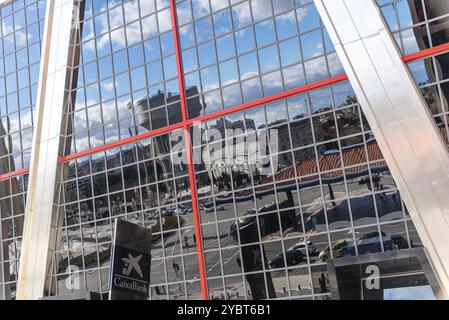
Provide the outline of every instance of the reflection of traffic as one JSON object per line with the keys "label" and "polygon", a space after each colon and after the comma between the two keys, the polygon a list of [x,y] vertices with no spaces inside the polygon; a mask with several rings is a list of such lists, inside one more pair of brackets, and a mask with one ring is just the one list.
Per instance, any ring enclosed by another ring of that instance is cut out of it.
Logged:
{"label": "reflection of traffic", "polygon": [[[356,254],[356,246],[359,254],[381,252],[383,247],[384,251],[389,251],[401,249],[405,249],[409,247],[407,240],[403,236],[395,235],[389,236],[382,231],[380,237],[378,232],[371,232],[362,236],[358,241],[354,241],[351,239],[342,239],[335,242],[332,247],[333,257],[336,258],[347,256],[351,256]],[[331,258],[330,246],[328,246],[319,253],[319,259],[324,262]]]}
{"label": "reflection of traffic", "polygon": [[350,238],[342,239],[335,241],[332,246],[332,254],[331,247],[327,246],[319,252],[311,240],[306,240],[302,239],[298,242],[285,250],[285,259],[283,252],[276,254],[267,264],[272,268],[280,268],[284,267],[286,262],[287,267],[293,266],[307,262],[307,255],[311,261],[316,255],[319,261],[324,262],[332,258],[339,258],[347,256],[353,256],[357,254],[362,254],[382,252],[382,246],[384,251],[390,251],[409,248],[408,241],[403,237],[399,235],[388,235],[382,232],[380,237],[378,232],[370,232],[365,234],[355,241]]}
{"label": "reflection of traffic", "polygon": [[[233,170],[218,170],[216,166],[204,167],[197,177],[198,205],[202,227],[202,237],[207,277],[214,277],[222,273],[229,275],[243,274],[249,286],[249,293],[239,291],[242,296],[249,295],[253,298],[281,297],[282,293],[282,268],[289,268],[298,291],[307,294],[310,277],[303,266],[310,263],[314,280],[318,283],[327,259],[352,254],[394,249],[384,235],[380,240],[374,237],[341,243],[338,249],[336,243],[351,236],[344,234],[329,240],[331,232],[347,231],[354,225],[371,225],[380,222],[392,221],[403,215],[400,199],[376,142],[366,137],[366,143],[355,143],[352,138],[339,153],[331,143],[319,146],[317,156],[311,148],[297,151],[290,163],[281,156],[278,171],[266,177],[256,171],[248,171],[234,160]],[[76,231],[69,230],[65,246],[73,249],[73,257],[63,256],[59,267],[65,269],[69,260],[72,265],[82,265],[82,248],[85,265],[106,264],[109,256],[109,246],[95,246],[96,243],[110,243],[109,218],[125,214],[127,219],[151,228],[153,233],[151,280],[156,287],[154,295],[165,296],[165,283],[176,283],[186,279],[199,279],[190,190],[185,168],[178,168],[170,163],[168,139],[164,136],[107,158],[106,167],[114,168],[121,162],[131,164],[136,162],[135,153],[142,154],[142,159],[152,159],[135,166],[127,166],[122,173],[118,170],[93,176],[93,189],[89,189],[90,184],[67,182],[68,194],[76,196],[76,188],[89,199],[94,194],[95,200],[82,202],[72,212],[70,205],[66,206],[67,225],[83,224],[82,239]],[[123,192],[113,192],[107,197],[102,196],[102,188],[109,182],[109,189],[121,190],[122,180],[130,187]],[[80,171],[87,171],[99,161],[80,165]],[[280,127],[280,135],[289,136],[288,125]],[[297,125],[299,138],[305,136],[305,131]],[[143,185],[139,190],[134,182],[140,179]],[[236,292],[243,286],[236,280]],[[327,291],[312,283],[318,288],[322,294]],[[346,167],[343,171],[340,158]]]}
{"label": "reflection of traffic", "polygon": [[[238,220],[237,224],[235,223],[232,224],[230,228],[230,235],[234,240],[238,241],[237,230],[237,225],[238,224],[240,228],[251,223],[258,221],[261,234],[262,237],[279,231],[279,225],[277,207],[278,205],[280,210],[291,207],[291,202],[287,200],[279,204],[273,203],[266,205],[258,210],[260,216],[256,216],[256,210],[254,209],[248,210],[247,215],[239,219]],[[281,218],[281,226],[296,226],[296,215],[295,210],[287,210],[282,213]],[[266,212],[270,212],[272,213],[264,214]]]}
{"label": "reflection of traffic", "polygon": [[223,205],[213,206],[209,206],[199,205],[199,210],[202,210],[207,213],[212,213],[216,211],[221,211],[225,210],[225,207]]}
{"label": "reflection of traffic", "polygon": [[[305,256],[301,251],[297,250],[290,249],[286,251],[285,258],[288,267],[289,266],[293,266],[303,261]],[[285,266],[284,258],[284,254],[280,252],[276,257],[269,261],[269,266],[272,268],[280,268]]]}
{"label": "reflection of traffic", "polygon": [[306,255],[306,253],[307,251],[309,255],[311,255],[315,254],[316,250],[317,250],[314,244],[309,240],[305,241],[299,242],[293,246],[288,249],[291,250],[297,250],[301,252],[302,254]]}
{"label": "reflection of traffic", "polygon": [[[315,245],[309,240],[305,241],[301,241],[289,248],[285,252],[285,261],[287,262],[287,266],[293,266],[299,263],[304,261],[304,260],[307,255],[315,255],[316,251]],[[285,266],[284,258],[284,254],[282,252],[268,262],[271,268],[280,268]]]}

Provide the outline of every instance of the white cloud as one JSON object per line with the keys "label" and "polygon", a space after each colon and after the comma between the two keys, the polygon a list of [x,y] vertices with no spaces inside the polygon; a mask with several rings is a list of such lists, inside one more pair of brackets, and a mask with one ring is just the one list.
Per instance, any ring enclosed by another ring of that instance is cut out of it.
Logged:
{"label": "white cloud", "polygon": [[411,29],[401,32],[402,41],[404,49],[404,54],[409,54],[414,53],[420,51],[420,49],[413,29]]}
{"label": "white cloud", "polygon": [[[14,35],[16,40],[16,46],[19,48],[24,47],[27,43],[27,38],[32,41],[32,35],[25,32],[21,25],[15,25],[16,29],[21,29],[23,30],[16,31]],[[14,26],[7,24],[3,21],[2,24],[3,34],[6,35],[11,35],[14,31]],[[11,36],[7,36],[3,38],[4,40],[10,42],[10,44],[13,44],[14,39],[15,38]]]}
{"label": "white cloud", "polygon": [[248,1],[244,3],[240,4],[233,7],[232,10],[233,15],[237,17],[237,21],[240,23],[235,27],[239,28],[238,27],[246,25],[251,22],[251,12],[248,5]]}
{"label": "white cloud", "polygon": [[327,66],[326,65],[326,61],[324,57],[319,58],[315,59],[305,62],[306,77],[307,77],[308,82],[313,82],[326,77],[328,76]]}
{"label": "white cloud", "polygon": [[344,73],[344,69],[336,53],[329,55],[328,56],[328,62],[330,71],[332,75],[337,75],[342,74]]}
{"label": "white cloud", "polygon": [[303,6],[305,7],[301,7],[298,11],[297,9],[298,15],[298,22],[300,23],[307,17],[310,12],[310,9],[313,7],[311,6]]}
{"label": "white cloud", "polygon": [[210,13],[209,2],[208,0],[193,0],[192,2],[193,10],[196,16],[197,17],[201,17]]}
{"label": "white cloud", "polygon": [[[111,81],[106,81],[108,82],[103,81],[101,82],[101,86],[104,90],[109,91],[115,90],[114,89],[114,83],[111,79]],[[116,83],[115,84],[118,88],[118,83]]]}
{"label": "white cloud", "polygon": [[282,22],[280,23],[287,22],[295,22],[295,11],[291,11],[277,17],[276,18],[277,23]]}
{"label": "white cloud", "polygon": [[254,20],[255,21],[257,21],[263,19],[272,15],[271,2],[270,0],[252,0],[251,3],[252,12]]}
{"label": "white cloud", "polygon": [[[138,12],[139,6],[139,2],[136,0],[132,0],[130,1],[125,3],[124,6],[124,16],[126,21],[134,21],[138,19],[139,19],[139,10]],[[152,2],[150,1],[140,1],[143,3]]]}
{"label": "white cloud", "polygon": [[293,1],[295,0],[276,0],[272,2],[274,3],[273,4],[276,15],[278,13],[284,12],[288,10],[290,10],[294,8],[294,4]]}

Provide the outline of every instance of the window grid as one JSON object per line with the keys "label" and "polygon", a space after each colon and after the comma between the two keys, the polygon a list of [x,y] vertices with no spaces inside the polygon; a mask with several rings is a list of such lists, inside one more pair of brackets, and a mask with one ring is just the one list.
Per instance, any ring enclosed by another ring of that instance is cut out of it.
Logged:
{"label": "window grid", "polygon": [[[167,260],[166,250],[162,250],[162,258],[157,261],[162,262],[164,266],[163,271],[165,279],[169,279],[170,276],[172,280],[168,280],[160,287],[165,287],[166,291],[166,297],[179,297],[183,298],[188,297],[187,293],[189,292],[190,282],[186,280],[180,280],[174,279],[170,273],[170,260],[172,257],[181,259],[182,263],[182,272],[183,274],[181,279],[186,279],[186,272],[183,247],[184,246],[180,245],[179,254],[171,255],[169,254]],[[110,10],[124,10],[124,6],[130,3],[136,3],[136,1],[128,1],[123,4],[120,2],[115,3],[114,1],[110,1],[107,9],[101,7],[101,3],[108,3],[108,1],[95,1],[93,2],[87,1],[88,5],[86,11],[88,11],[89,6],[96,6],[98,7],[92,11],[99,11],[94,13],[86,13],[86,20],[90,19],[94,19],[104,14],[109,15]],[[299,295],[303,298],[313,298],[317,299],[322,298],[327,296],[327,294],[318,292],[313,274],[314,271],[319,269],[323,264],[312,265],[308,263],[306,268],[308,272],[309,283],[311,284],[311,288],[310,293],[306,293]],[[259,272],[246,272],[242,271],[237,274],[233,274],[229,275],[224,273],[224,267],[222,263],[220,263],[221,275],[217,276],[208,277],[207,281],[217,279],[222,283],[222,287],[226,289],[228,278],[239,277],[243,283],[245,293],[243,296],[248,298],[247,287],[246,289],[247,284],[243,276],[248,275],[255,274]],[[84,288],[88,287],[88,268],[86,268],[85,255],[83,254],[81,255],[82,259],[82,271],[78,272],[71,270],[67,272],[59,273],[56,269],[54,278],[58,277],[64,278],[67,277],[71,277],[75,274],[81,275]],[[296,297],[296,293],[292,292],[290,283],[289,272],[294,272],[296,269],[301,270],[305,268],[301,266],[302,267],[296,268],[288,267],[284,268],[280,268],[279,271],[283,270],[285,272],[288,290],[287,289],[288,298],[292,298]],[[374,206],[376,214],[376,223],[369,224],[363,225],[363,228],[373,227],[377,229],[378,232],[381,231],[382,226],[388,226],[396,223],[380,222],[379,219],[378,212],[379,212],[376,201],[374,201]],[[98,271],[97,273],[98,277],[98,286],[93,289],[94,290],[101,289],[105,289],[107,285],[103,283],[101,272],[107,273],[108,267],[107,265],[101,265],[97,263]],[[89,151],[91,148],[96,146],[89,143],[89,148],[85,149],[71,149],[76,151],[76,156],[69,162],[67,162],[66,166],[74,165],[78,167],[78,162],[80,162],[84,159],[78,157],[81,155],[80,151]],[[346,175],[346,170],[350,169],[353,167],[344,165],[343,157],[341,151],[339,155],[341,165],[339,169],[343,174],[344,184],[344,188],[348,194],[348,187]],[[410,222],[410,220],[406,214],[402,204],[401,205],[402,207],[403,217],[401,221],[405,224],[406,235],[409,245],[411,244],[411,240],[408,231],[408,225]],[[327,143],[336,143],[340,151],[342,148],[342,143],[340,135],[340,132],[337,128],[336,133],[336,137],[333,139],[324,141],[322,144],[323,145]],[[117,192],[107,190],[106,194],[108,197],[117,193],[122,193],[123,196],[126,197],[126,192],[133,190],[133,187],[126,188],[124,185],[124,181],[122,179],[122,190]],[[89,169],[91,173],[89,173],[89,179],[93,184],[91,175],[93,174],[98,175],[116,170],[112,169],[106,169],[107,165],[106,160],[104,160],[105,164],[105,169],[94,173],[93,168]],[[308,146],[313,147],[316,160],[317,164],[319,163],[318,152],[318,148],[316,142],[315,132],[312,130],[313,139],[314,143]],[[354,228],[352,215],[351,208],[350,204],[348,207],[351,224],[351,228],[346,229],[351,231],[353,240],[356,239],[356,234],[355,236],[356,229]],[[354,165],[353,168],[355,168],[359,166],[366,165],[370,176],[371,176],[371,165],[375,165],[375,161],[368,161],[361,164]],[[111,218],[104,218],[104,219],[93,220],[94,228],[94,234],[98,234],[99,230],[97,224],[106,221]],[[166,132],[173,130],[179,129],[186,124],[189,126],[192,126],[193,122],[184,121],[184,123],[180,122],[180,125],[175,126],[169,129],[161,130],[163,131],[167,130]],[[122,149],[119,153],[119,156],[121,165],[118,168],[123,178],[124,175],[123,158],[124,158]],[[266,269],[264,265],[263,270],[266,293],[267,297],[269,294],[267,287],[267,279],[265,273],[271,271],[271,269]],[[297,207],[294,209],[299,209],[300,213],[300,219],[303,226],[304,224],[304,208],[301,206]],[[125,206],[125,212],[117,216],[127,217],[129,219],[135,219],[130,217],[135,211],[128,212]],[[139,173],[138,177],[139,194],[142,194],[142,188],[151,184],[143,185]],[[328,230],[322,234],[327,235],[327,242],[329,245],[332,243],[331,236],[334,234]],[[65,196],[66,195],[62,194],[61,204],[68,205],[76,203],[79,208],[81,203],[74,201],[76,202],[66,203],[65,200]],[[118,27],[111,28],[105,33],[101,33],[100,37],[106,34],[110,35],[109,34],[114,31],[121,29],[123,27],[117,26]],[[320,166],[317,165],[317,174],[321,178],[322,174],[330,173],[333,171],[325,171],[321,172]],[[75,170],[75,177],[72,177],[70,181],[65,181],[63,182],[77,181],[82,178],[78,176],[78,170]],[[219,257],[220,257],[219,261],[223,261],[223,254],[221,248],[221,244],[218,240],[219,249],[218,247]],[[156,290],[156,286],[152,286],[153,290],[151,294],[151,298],[158,298],[159,294],[157,294]],[[184,293],[177,294],[175,288],[180,285],[182,285],[184,289]],[[202,227],[209,225],[214,226],[218,233],[218,222],[212,222],[208,224],[202,224]],[[98,237],[96,237],[94,246],[105,244],[110,244],[110,240],[105,242],[98,242]],[[262,248],[262,244],[276,242],[276,240],[264,240],[257,243]],[[138,160],[132,163],[126,163],[130,167],[136,164],[141,164],[145,162],[145,160]],[[179,224],[177,231],[179,236],[180,231],[188,231],[190,227],[181,227]],[[306,147],[302,148],[290,149],[290,153],[294,158],[294,152],[306,149]],[[324,193],[325,186],[321,180],[319,184],[320,191],[323,195]],[[102,158],[102,153],[94,155],[86,155],[86,157],[91,158]],[[167,4],[163,4],[162,7],[157,9],[158,13],[165,10],[168,10]],[[249,3],[249,1],[231,1],[232,5],[240,4]],[[289,128],[288,133],[290,137],[290,141],[293,141],[291,128],[291,122],[288,123]],[[368,140],[363,134],[359,134],[363,142],[363,145],[366,145]],[[161,210],[164,206],[160,204],[160,200],[158,198],[158,205],[152,208]],[[79,223],[80,230],[82,230],[83,226],[91,224],[93,222],[87,222],[85,223]],[[69,226],[68,225],[61,230],[66,234],[66,237],[68,237],[68,232]],[[382,194],[382,191],[376,191],[367,194],[373,195],[373,196]],[[194,286],[199,284],[198,278],[194,277],[192,285]],[[133,96],[133,92],[131,88],[130,91],[126,92],[123,96]],[[283,239],[281,242],[282,252],[285,252],[286,247]],[[100,250],[96,250],[95,253],[96,253],[97,261],[100,261]],[[330,112],[335,121],[336,118],[336,111],[339,111],[334,109],[334,110]],[[274,210],[277,212],[278,222],[281,223],[281,215],[278,210]],[[328,226],[327,215],[327,210],[325,206],[324,209],[326,222],[326,226]],[[258,23],[262,23],[271,19],[276,19],[273,17],[262,20],[256,22]],[[296,167],[294,168],[295,174],[295,179],[299,180],[301,178],[296,172]],[[84,244],[81,236],[81,246],[82,252],[85,252]],[[97,83],[101,82],[99,69],[97,66],[97,75],[99,80]],[[131,20],[124,23],[128,25],[132,24],[138,20]],[[353,138],[357,136],[357,134],[354,135],[344,136],[345,139]],[[110,51],[112,52],[105,56],[100,57],[100,59],[106,57],[113,56],[113,50]],[[101,118],[101,123],[105,124],[107,121],[102,117],[105,116],[100,114]],[[120,139],[134,135],[132,134],[125,134],[124,136],[120,135]],[[108,207],[109,213],[111,210],[111,202],[112,201],[108,200]],[[130,120],[137,129],[138,124],[134,124],[138,121],[134,119],[135,120]],[[368,152],[365,146],[364,152],[366,153],[366,159],[369,159]],[[211,1],[211,8],[215,5],[217,5],[217,1]],[[259,238],[260,236],[260,227],[259,220],[256,220],[258,227],[259,231]],[[179,202],[175,201],[176,205],[177,203],[183,204],[188,203],[188,201],[184,201]],[[64,219],[67,224],[67,216],[63,208],[64,215]],[[89,167],[93,167],[92,163],[93,160],[89,159]],[[117,89],[115,87],[114,92],[115,97],[119,96],[117,93]],[[144,217],[140,217],[137,221],[144,222]],[[127,71],[132,71],[128,61]],[[236,205],[235,201],[233,201],[234,210],[237,212]],[[155,183],[157,192],[159,193],[159,188],[156,181]],[[275,12],[273,4],[270,4],[272,12]],[[361,133],[369,134],[369,129],[367,129]],[[306,251],[307,262],[309,260],[309,254],[307,250]],[[274,194],[277,199],[278,192],[274,189]],[[311,120],[312,116],[309,116],[311,126],[313,126],[313,122]],[[164,232],[160,232],[162,240],[164,238]],[[102,100],[101,90],[99,93],[100,101]],[[239,250],[240,259],[242,259],[242,255],[241,250]],[[148,78],[148,74],[146,68],[145,70],[146,78]],[[325,115],[328,113],[324,111],[319,115]],[[259,187],[259,185],[255,185],[253,181],[251,186]],[[254,24],[250,23],[250,28],[254,28]],[[161,180],[161,182],[166,182],[171,179],[167,179],[165,180]],[[217,211],[215,210],[213,215],[217,216]],[[283,12],[275,16],[277,17],[286,12]],[[142,67],[144,65],[137,65],[136,68]],[[167,3],[168,5],[168,1],[161,1],[161,3]],[[134,146],[135,145],[139,144],[135,141],[133,141]],[[105,154],[113,152],[111,151],[106,151]],[[233,177],[231,174],[230,180],[233,181]],[[95,197],[87,199],[88,200],[96,199]],[[81,209],[79,210],[78,218],[80,216]],[[233,298],[226,295],[223,295],[227,298]],[[216,10],[213,14],[221,12]],[[166,111],[166,116],[168,119],[168,111]],[[224,11],[227,9],[220,8],[220,10]],[[328,63],[326,63],[326,68],[329,68]],[[302,3],[296,7],[302,7]],[[276,44],[280,40],[276,38]],[[64,162],[64,156],[60,159]],[[177,244],[175,243],[173,250],[175,249]],[[120,49],[123,51],[128,50],[127,48],[125,49]],[[220,90],[225,87],[219,86]],[[374,182],[369,178],[371,184]],[[77,182],[77,188],[79,188],[79,183]],[[126,32],[124,38],[127,39]],[[145,60],[145,64],[150,61]],[[65,157],[65,159],[70,159],[70,157]],[[93,212],[96,213],[95,206]],[[178,242],[183,242],[180,238]],[[230,220],[223,220],[226,221],[233,221],[232,219]],[[108,18],[108,27],[110,22]],[[86,116],[87,120],[89,117],[87,114]],[[447,118],[445,123],[447,127]],[[105,133],[105,129],[103,129],[103,134]],[[106,139],[103,144],[107,143]],[[259,48],[252,52],[256,52]],[[258,64],[260,67],[260,63],[258,60]],[[331,92],[331,96],[335,93]],[[265,117],[267,117],[265,109]],[[92,137],[88,136],[88,140]],[[159,216],[159,220],[161,220],[161,216]],[[355,249],[357,253],[357,245]],[[205,250],[205,254],[209,251]],[[189,256],[193,256],[196,254],[192,254]],[[284,264],[286,261],[284,256],[284,258]],[[303,1],[295,1],[298,2],[305,2]],[[131,98],[134,100],[138,100],[138,99]],[[121,124],[118,124],[119,129]],[[345,201],[350,201],[350,198]],[[157,36],[159,40],[160,35]],[[111,101],[116,99],[114,97]],[[84,231],[80,231],[82,235],[83,232]],[[331,256],[333,253],[331,249]],[[66,156],[71,154],[67,153]],[[254,181],[253,177],[250,178]],[[111,234],[112,231],[107,233]],[[178,3],[182,3],[180,0]],[[252,8],[250,5],[250,11]],[[139,17],[138,21],[141,21]],[[152,127],[151,129],[146,129],[151,131]],[[165,133],[164,131],[159,133]],[[239,234],[237,238],[240,238]],[[64,250],[61,250],[61,254]],[[296,183],[299,184],[298,180]],[[255,42],[258,40],[256,38]],[[282,69],[277,69],[278,71]],[[218,113],[216,115],[218,118]],[[133,136],[138,137],[138,135]],[[273,174],[275,173],[273,169]],[[232,186],[234,184],[232,181]],[[239,244],[241,244],[239,239]],[[235,247],[240,248],[240,246]],[[130,76],[127,78],[130,79]],[[167,104],[167,101],[164,102]],[[122,147],[120,148],[127,149]],[[299,190],[299,187],[296,188]],[[171,78],[168,80],[172,80]],[[360,117],[363,115],[359,115]],[[122,131],[118,129],[120,132]],[[156,137],[159,135],[155,135]],[[349,109],[350,107],[346,108]],[[215,34],[214,37],[215,40]],[[287,111],[288,114],[288,108]],[[117,112],[118,115],[118,109]],[[382,245],[383,248],[383,242]]]}
{"label": "window grid", "polygon": [[0,297],[7,299],[15,299],[15,294],[21,245],[28,180],[29,163],[31,154],[31,144],[33,132],[35,108],[39,70],[41,45],[44,22],[46,1],[38,0],[18,0],[2,5],[0,9],[0,153],[1,168],[0,173],[0,238],[1,242],[0,253]]}

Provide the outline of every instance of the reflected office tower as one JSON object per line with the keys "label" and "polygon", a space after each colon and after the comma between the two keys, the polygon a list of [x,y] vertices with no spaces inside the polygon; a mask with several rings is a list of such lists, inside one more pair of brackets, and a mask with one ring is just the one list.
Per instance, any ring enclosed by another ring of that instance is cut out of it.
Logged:
{"label": "reflected office tower", "polygon": [[[429,23],[429,29],[430,33],[429,35],[424,24],[413,29],[416,41],[420,50],[424,50],[432,46],[435,46],[447,43],[449,39],[449,18],[443,18]],[[449,3],[446,1],[424,1],[424,8],[423,6],[423,2],[419,0],[408,0],[409,5],[408,9],[410,13],[413,25],[421,24],[426,19],[433,19],[445,12],[449,12]],[[407,8],[403,8],[402,15],[406,15]]]}
{"label": "reflected office tower", "polygon": [[[148,131],[160,128],[165,123],[170,124],[182,121],[181,108],[179,101],[179,94],[174,94],[170,92],[166,94],[159,90],[156,94],[138,99],[134,104],[132,100],[127,103],[128,111],[136,116],[136,133],[142,131],[137,127],[141,127]],[[143,147],[138,144],[141,153],[146,154],[146,158],[150,158],[155,157],[155,161],[157,180],[164,180],[171,170],[171,162],[160,156],[170,152],[170,144],[176,143],[176,141],[170,141],[170,135],[166,135],[161,137],[156,138],[152,147],[150,146]],[[195,87],[191,87],[185,90],[188,96],[196,95],[196,98],[190,100],[190,111],[194,117],[199,116],[203,107],[198,96],[198,89]],[[153,179],[154,174],[145,166],[144,178],[147,183]],[[174,192],[173,187],[167,184],[165,187],[167,192]],[[181,163],[180,166],[186,165]]]}
{"label": "reflected office tower", "polygon": [[[449,17],[430,22],[427,29],[426,25],[421,25],[422,21],[426,19],[432,19],[439,16],[441,13],[449,11],[449,1],[424,1],[425,5],[423,9],[423,2],[419,0],[408,0],[413,24],[421,24],[413,29],[414,36],[417,46],[421,51],[439,45],[446,44],[449,40]],[[424,64],[428,79],[425,83],[418,83],[418,85],[423,86],[422,91],[424,97],[433,115],[440,114],[443,110],[447,110],[449,105],[448,97],[444,94],[442,96],[442,106],[440,103],[440,94],[437,86],[425,86],[429,82],[435,82],[449,67],[449,60],[447,55],[439,55],[435,57],[435,65],[433,59],[424,59],[422,63]],[[445,132],[444,123],[445,121],[444,116],[435,116],[435,121],[442,131]]]}
{"label": "reflected office tower", "polygon": [[[138,125],[149,131],[160,128],[164,124],[173,124],[182,121],[181,107],[179,101],[179,94],[174,94],[171,92],[165,93],[160,90],[157,93],[148,97],[143,97],[135,101],[133,106],[133,101],[128,102],[127,107],[130,112],[136,116]],[[195,96],[195,98],[189,100],[189,115],[191,118],[198,117],[206,106],[200,100],[200,96],[198,96],[198,87],[190,87],[186,89],[186,96]]]}
{"label": "reflected office tower", "polygon": [[[133,106],[133,101],[128,102],[127,107],[129,112],[136,115],[136,125],[144,128],[145,130],[150,131],[154,128],[159,128],[160,124],[167,122],[167,108],[165,107],[165,99],[172,99],[172,94],[168,92],[167,96],[159,90],[158,93],[149,97],[143,97],[137,100]],[[154,180],[156,174],[158,180],[164,180],[171,170],[171,162],[165,161],[160,156],[170,151],[170,145],[169,136],[164,136],[159,139],[153,139],[153,145],[144,146],[137,144],[136,146],[141,154],[148,158],[155,158],[156,173],[146,165],[143,166],[143,171],[140,176],[143,177],[145,185]],[[150,187],[146,187],[147,200],[150,203],[156,203],[157,195],[152,191]],[[161,185],[165,192],[174,193],[174,191],[169,184],[164,184]],[[172,107],[179,109],[181,105],[177,101]],[[139,131],[138,126],[135,131]]]}
{"label": "reflected office tower", "polygon": [[[447,43],[449,40],[449,20],[447,17],[435,22],[431,22],[429,25],[432,44],[434,46]],[[443,1],[424,1],[427,19],[433,19],[439,16],[445,12],[449,12],[449,4],[447,1]],[[413,24],[421,22],[423,18],[413,14]],[[413,2],[417,4],[421,1],[417,0]],[[416,6],[409,5],[413,8],[416,8]],[[409,0],[409,4],[413,1]],[[416,9],[414,10],[411,11],[416,11]]]}
{"label": "reflected office tower", "polygon": [[243,226],[239,226],[238,230],[241,244],[243,245],[242,250],[242,256],[243,262],[238,261],[239,267],[246,273],[250,273],[246,275],[246,280],[249,285],[252,299],[256,300],[267,299],[272,299],[276,298],[276,294],[272,278],[270,272],[260,273],[264,268],[264,265],[268,265],[267,257],[264,246],[254,245],[247,245],[251,243],[256,243],[261,240],[258,231],[257,223],[253,221]]}
{"label": "reflected office tower", "polygon": [[[429,27],[433,46],[441,45],[447,43],[449,40],[449,17],[430,23]],[[427,1],[426,4],[427,18],[437,17],[441,12],[449,12],[449,1]],[[440,79],[446,73],[449,68],[449,60],[447,54],[443,55],[436,56],[436,71],[439,75]],[[446,91],[442,95],[442,110],[447,111],[449,107],[449,97]],[[436,94],[435,97],[439,97]],[[430,61],[432,59],[427,59]],[[447,137],[447,131],[446,134]]]}

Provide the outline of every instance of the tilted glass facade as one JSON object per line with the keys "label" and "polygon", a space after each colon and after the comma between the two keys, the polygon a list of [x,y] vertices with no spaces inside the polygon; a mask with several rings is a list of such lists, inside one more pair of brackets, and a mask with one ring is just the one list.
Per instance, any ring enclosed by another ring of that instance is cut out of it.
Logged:
{"label": "tilted glass facade", "polygon": [[14,298],[18,271],[28,178],[27,171],[30,165],[31,149],[33,133],[33,121],[36,99],[39,74],[41,44],[45,15],[45,9],[46,1],[20,0],[5,5],[0,8],[1,34],[0,51],[0,174],[2,178],[0,182],[0,218],[1,222],[0,271],[0,297],[4,299]]}
{"label": "tilted glass facade", "polygon": [[[79,35],[72,44],[78,64],[70,70],[72,82],[66,89],[72,103],[65,104],[61,178],[57,194],[57,239],[51,259],[50,281],[44,295],[62,295],[86,291],[107,292],[109,288],[110,257],[114,219],[122,218],[152,229],[151,299],[235,299],[333,299],[334,285],[330,280],[327,262],[336,258],[394,252],[423,246],[421,242],[374,136],[312,0],[81,0],[79,9]],[[32,130],[32,116],[39,65],[39,48],[45,8],[43,1],[16,1],[1,8],[3,54],[0,60],[0,99],[4,146],[1,155],[4,173],[28,168]],[[443,31],[449,11],[433,10],[432,1],[379,1],[378,5],[390,27],[403,55],[410,55],[447,42]],[[14,298],[14,285],[25,201],[26,175],[1,180],[2,257],[3,273],[10,279],[0,278],[5,299]],[[409,66],[447,143],[448,116],[445,81],[445,53],[418,61],[409,59]],[[22,39],[21,30],[30,35]],[[204,265],[199,264],[199,255],[204,259]],[[191,154],[195,163],[188,163]],[[196,185],[190,183],[193,174]]]}

